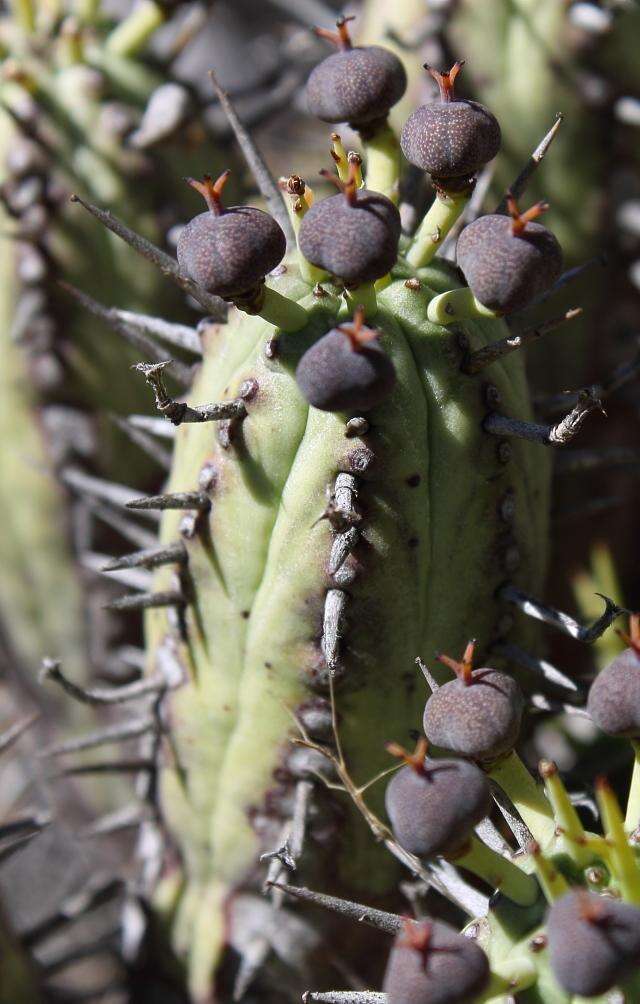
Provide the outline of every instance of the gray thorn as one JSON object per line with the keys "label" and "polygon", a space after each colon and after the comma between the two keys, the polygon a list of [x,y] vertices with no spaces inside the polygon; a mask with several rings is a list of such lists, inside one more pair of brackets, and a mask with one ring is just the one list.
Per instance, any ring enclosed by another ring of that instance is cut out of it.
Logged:
{"label": "gray thorn", "polygon": [[176,261],[160,249],[128,227],[111,213],[83,200],[76,195],[71,195],[71,201],[81,205],[108,229],[122,239],[138,253],[154,264],[166,276],[203,306],[208,313],[215,316],[220,314],[221,308],[219,298],[212,295],[182,273]]}
{"label": "gray thorn", "polygon": [[0,754],[10,748],[40,717],[39,713],[33,713],[22,718],[17,721],[0,734]]}
{"label": "gray thorn", "polygon": [[40,682],[53,681],[72,697],[82,703],[93,705],[118,704],[159,693],[167,689],[167,681],[159,674],[148,677],[130,684],[111,688],[84,688],[75,684],[64,675],[57,660],[49,659],[44,659],[40,673]]}
{"label": "gray thorn", "polygon": [[[535,172],[549,149],[562,123],[564,117],[562,113],[558,113],[555,122],[536,148],[520,173],[510,187],[509,192],[517,199],[525,190],[531,177]],[[501,214],[505,213],[507,206],[507,193],[493,212]]]}
{"label": "gray thorn", "polygon": [[102,572],[111,572],[124,569],[141,567],[147,569],[152,569],[163,565],[175,563],[186,564],[188,560],[188,555],[185,547],[181,540],[168,545],[140,550],[113,560],[102,567]]}
{"label": "gray thorn", "polygon": [[585,626],[580,624],[568,615],[551,607],[544,605],[510,584],[502,587],[499,592],[499,598],[516,606],[526,615],[554,627],[562,632],[579,641],[590,644],[600,638],[611,625],[617,617],[627,612],[624,608],[620,608],[608,597],[599,594],[605,603],[605,609],[602,615],[590,626]]}
{"label": "gray thorn", "polygon": [[275,180],[272,176],[263,158],[249,134],[240,121],[234,107],[227,94],[220,85],[214,72],[210,70],[210,77],[216,94],[252,174],[269,210],[284,231],[289,245],[295,245],[295,238],[283,196]]}
{"label": "gray thorn", "polygon": [[292,897],[307,902],[313,903],[326,909],[391,934],[395,934],[403,927],[403,917],[392,913],[376,909],[365,905],[317,892],[304,887],[300,887],[281,882],[268,883]]}
{"label": "gray thorn", "polygon": [[190,492],[169,493],[161,495],[138,498],[133,498],[125,503],[127,508],[138,511],[148,511],[178,509],[189,509],[208,510],[211,505],[211,500],[205,492],[189,491]]}
{"label": "gray thorn", "polygon": [[181,324],[168,322],[163,319],[114,308],[116,316],[132,327],[192,353],[198,356],[202,357],[202,345],[199,337],[195,329]]}
{"label": "gray thorn", "polygon": [[164,369],[170,365],[170,361],[166,360],[152,364],[140,363],[134,365],[134,369],[143,374],[144,378],[153,390],[157,409],[175,426],[185,423],[196,423],[244,418],[247,413],[244,401],[237,399],[192,407],[171,397],[168,393],[164,384],[163,373]]}
{"label": "gray thorn", "polygon": [[40,757],[50,757],[59,756],[120,742],[139,737],[157,729],[158,725],[155,717],[149,715],[126,720],[90,734],[70,739],[47,747],[40,752]]}
{"label": "gray thorn", "polygon": [[184,596],[179,590],[168,590],[155,592],[127,595],[111,601],[104,605],[105,609],[116,611],[150,609],[164,607],[184,607],[186,601]]}
{"label": "gray thorn", "polygon": [[571,441],[577,435],[589,414],[596,410],[603,410],[600,400],[589,389],[582,392],[578,403],[562,420],[554,425],[543,425],[511,418],[495,412],[490,413],[484,418],[483,427],[486,432],[501,437],[514,437],[548,446],[561,447]]}
{"label": "gray thorn", "polygon": [[166,471],[170,471],[172,464],[172,454],[158,443],[155,438],[142,429],[131,424],[129,420],[113,414],[109,416],[112,422],[137,446],[148,456]]}

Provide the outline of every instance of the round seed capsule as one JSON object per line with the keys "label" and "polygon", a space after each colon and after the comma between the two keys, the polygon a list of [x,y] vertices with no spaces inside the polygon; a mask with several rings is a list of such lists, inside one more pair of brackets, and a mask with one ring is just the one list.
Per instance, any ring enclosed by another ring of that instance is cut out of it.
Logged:
{"label": "round seed capsule", "polygon": [[387,995],[387,1004],[466,1004],[484,990],[488,983],[490,974],[488,960],[484,952],[472,939],[460,934],[448,925],[439,921],[424,920],[420,921],[407,921],[396,937],[388,961],[382,988]]}
{"label": "round seed capsule", "polygon": [[359,307],[355,313],[353,323],[340,325],[331,330],[308,349],[301,358],[296,371],[296,379],[301,392],[310,404],[322,411],[367,410],[378,404],[387,397],[393,388],[396,378],[395,369],[391,360],[378,341],[378,332],[364,326],[364,311]]}
{"label": "round seed capsule", "polygon": [[509,216],[494,214],[481,217],[466,227],[459,236],[457,247],[457,261],[474,296],[485,306],[500,313],[509,313],[521,309],[552,286],[562,271],[562,252],[557,239],[546,227],[532,221],[548,206],[540,202],[521,215],[514,200],[509,197]]}
{"label": "round seed capsule", "polygon": [[590,688],[587,703],[587,709],[593,721],[601,730],[609,735],[634,739],[640,738],[640,615],[632,615],[630,636],[626,639],[630,645],[598,673]]}
{"label": "round seed capsule", "polygon": [[401,224],[397,208],[382,194],[357,188],[353,171],[348,182],[341,183],[335,176],[321,172],[342,189],[341,193],[314,203],[302,220],[298,236],[300,249],[305,258],[313,264],[339,278],[348,286],[354,287],[378,279],[387,274],[396,263]]}
{"label": "round seed capsule", "polygon": [[442,655],[437,657],[456,672],[456,678],[438,688],[426,702],[423,724],[428,741],[432,744],[462,756],[468,757],[483,763],[490,762],[510,752],[518,739],[524,707],[523,695],[516,681],[504,673],[485,667],[472,670],[473,643],[470,643],[461,664]]}
{"label": "round seed capsule", "polygon": [[421,744],[415,754],[410,757],[394,745],[389,749],[403,756],[407,763],[391,779],[387,786],[385,798],[386,809],[396,840],[409,852],[427,859],[440,854],[453,855],[464,846],[475,827],[490,811],[491,799],[488,781],[480,769],[473,764],[463,760],[425,758]]}
{"label": "round seed capsule", "polygon": [[431,175],[439,186],[447,189],[447,179],[469,179],[499,152],[501,141],[501,132],[497,120],[485,106],[473,101],[455,98],[454,82],[464,62],[456,62],[448,73],[440,73],[429,66],[425,67],[437,82],[440,90],[440,100],[420,107],[410,115],[402,130],[401,145],[406,159]]}
{"label": "round seed capsule", "polygon": [[224,208],[221,201],[221,192],[230,172],[225,171],[215,183],[207,175],[202,183],[189,178],[189,183],[201,193],[210,208],[192,219],[182,230],[177,244],[177,256],[180,267],[187,275],[210,293],[229,299],[248,293],[263,281],[265,276],[280,263],[286,251],[286,237],[278,223],[268,214],[256,208],[240,206]]}
{"label": "round seed capsule", "polygon": [[640,909],[627,903],[580,889],[568,893],[551,906],[547,920],[550,965],[560,987],[568,993],[591,997],[605,993],[621,980],[630,969],[640,964]]}
{"label": "round seed capsule", "polygon": [[311,73],[306,88],[308,106],[311,113],[322,120],[329,123],[348,122],[355,128],[367,126],[384,120],[392,106],[396,104],[406,90],[407,78],[403,64],[393,52],[380,46],[353,47],[346,23],[354,18],[341,17],[335,24],[339,30],[335,33],[316,28],[316,33],[332,42],[339,50],[321,62]]}

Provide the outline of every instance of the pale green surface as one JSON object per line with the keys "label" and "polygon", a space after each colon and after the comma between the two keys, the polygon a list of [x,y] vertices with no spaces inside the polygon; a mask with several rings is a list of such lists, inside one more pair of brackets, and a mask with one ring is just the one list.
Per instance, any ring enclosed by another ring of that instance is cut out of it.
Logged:
{"label": "pale green surface", "polygon": [[[40,661],[45,655],[60,658],[71,676],[79,680],[85,676],[85,633],[80,590],[71,555],[63,494],[53,475],[50,455],[39,420],[35,397],[30,381],[24,349],[10,339],[15,297],[18,286],[14,270],[15,243],[0,234],[0,426],[3,444],[0,454],[0,509],[2,513],[2,530],[0,534],[0,618],[19,659],[35,678]],[[0,148],[11,142],[12,131],[4,115],[0,120]],[[0,211],[0,230],[5,230],[10,224]]]}
{"label": "pale green surface", "polygon": [[[267,360],[263,347],[273,329],[262,320],[233,313],[229,329],[216,328],[189,401],[198,404],[234,396],[243,380],[254,376],[260,386],[236,444],[226,452],[219,447],[214,424],[181,426],[169,491],[192,489],[203,464],[211,459],[219,472],[206,536],[187,542],[197,604],[188,611],[189,649],[183,653],[193,680],[171,698],[172,744],[183,771],[165,770],[161,790],[168,824],[182,849],[190,883],[180,906],[175,939],[183,951],[190,945],[192,986],[203,988],[224,935],[220,907],[229,891],[246,880],[260,848],[246,813],[261,806],[293,730],[290,712],[309,695],[304,674],[317,660],[331,536],[327,521],[316,522],[326,503],[326,491],[359,441],[344,437],[344,417],[307,409],[291,374],[300,353],[332,323],[322,312],[336,300],[314,300],[291,270],[273,286],[301,300],[312,314],[311,326],[295,335],[279,335],[279,356]],[[514,532],[523,560],[515,581],[524,588],[538,590],[543,577],[547,502],[547,454],[533,445],[514,442],[512,462],[504,466],[497,461],[497,441],[482,432],[484,379],[462,375],[456,334],[426,321],[430,282],[435,292],[451,287],[452,274],[441,265],[425,271],[419,293],[398,280],[381,292],[375,322],[397,368],[398,384],[390,399],[369,414],[374,429],[365,441],[376,453],[376,464],[361,483],[363,570],[349,590],[346,684],[339,686],[337,700],[346,755],[356,780],[363,782],[388,764],[384,740],[410,741],[409,732],[419,724],[426,692],[413,666],[417,654],[430,662],[437,649],[458,654],[471,634],[486,648],[502,610],[492,597],[506,575],[499,561],[507,528],[496,516],[498,502],[508,487],[517,493]],[[376,846],[362,820],[348,813],[338,870],[343,887],[375,894],[394,883],[396,867]],[[513,355],[491,368],[507,414],[528,417],[522,360]],[[505,334],[500,322],[476,321],[466,327],[474,348]],[[156,610],[147,618],[151,653],[168,630],[166,612]],[[180,513],[167,512],[162,525],[163,541],[177,537]],[[165,587],[173,574],[166,568],[157,573],[157,588]],[[371,791],[371,802],[379,812],[383,785]],[[410,489],[405,479],[419,472],[420,486]]]}

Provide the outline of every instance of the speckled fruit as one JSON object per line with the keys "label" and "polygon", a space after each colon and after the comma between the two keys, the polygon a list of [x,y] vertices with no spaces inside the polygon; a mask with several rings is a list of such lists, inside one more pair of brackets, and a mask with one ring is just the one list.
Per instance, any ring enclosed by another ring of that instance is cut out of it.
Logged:
{"label": "speckled fruit", "polygon": [[446,188],[446,179],[452,178],[471,177],[498,154],[501,143],[501,132],[498,122],[488,109],[476,102],[464,100],[453,100],[446,102],[435,102],[419,107],[410,116],[402,129],[401,144],[404,155],[409,161],[442,182]]}
{"label": "speckled fruit", "polygon": [[594,723],[605,733],[615,736],[633,738],[640,738],[640,655],[632,648],[628,648],[618,656],[598,674],[591,686],[588,697],[587,709]]}
{"label": "speckled fruit", "polygon": [[474,827],[488,814],[491,804],[490,789],[485,775],[473,764],[459,760],[425,758],[422,770],[408,764],[396,773],[387,786],[385,800],[386,810],[397,840],[407,850],[421,857],[428,858],[442,853],[453,854],[467,841]]}
{"label": "speckled fruit", "polygon": [[462,679],[453,679],[436,690],[426,703],[424,715],[424,729],[429,743],[452,752],[482,762],[489,762],[511,751],[518,737],[524,706],[523,696],[517,682],[507,675],[489,668],[478,668],[471,673],[470,683]]}
{"label": "speckled fruit", "polygon": [[493,214],[478,218],[461,232],[457,246],[457,261],[473,294],[485,307],[503,313],[509,313],[524,307],[537,296],[549,289],[560,275],[562,267],[562,252],[557,239],[546,227],[534,222],[528,222],[520,234],[513,234],[513,220],[508,216]]}
{"label": "speckled fruit", "polygon": [[627,903],[580,889],[569,893],[553,904],[549,912],[546,926],[549,943],[549,957],[552,970],[559,985],[568,993],[590,997],[605,993],[621,980],[630,969],[640,963],[640,909]]}
{"label": "speckled fruit", "polygon": [[444,923],[429,920],[409,923],[397,936],[387,964],[383,987],[387,995],[387,1004],[467,1004],[483,991],[489,980],[489,963],[483,950],[470,938],[463,936]]}
{"label": "speckled fruit", "polygon": [[286,251],[286,238],[280,226],[269,214],[253,207],[230,207],[218,216],[207,210],[194,218],[181,231],[177,249],[178,262],[183,271],[210,293],[229,298],[249,291],[280,263]]}
{"label": "speckled fruit", "polygon": [[338,328],[334,328],[315,343],[302,357],[296,371],[297,383],[307,401],[315,407],[325,411],[368,410],[386,398],[393,388],[396,378],[394,366],[389,356],[376,339],[354,348],[347,336]]}
{"label": "speckled fruit", "polygon": [[377,46],[352,48],[332,54],[314,69],[309,78],[306,91],[309,111],[323,121],[333,123],[348,122],[355,127],[385,118],[392,106],[396,104],[405,92],[407,84],[406,72],[400,60],[390,50]]}
{"label": "speckled fruit", "polygon": [[350,199],[341,193],[315,203],[303,218],[299,233],[299,245],[303,254],[310,262],[344,281],[348,285],[355,286],[378,279],[387,274],[396,261],[400,229],[400,218],[397,208],[384,195],[359,188]]}

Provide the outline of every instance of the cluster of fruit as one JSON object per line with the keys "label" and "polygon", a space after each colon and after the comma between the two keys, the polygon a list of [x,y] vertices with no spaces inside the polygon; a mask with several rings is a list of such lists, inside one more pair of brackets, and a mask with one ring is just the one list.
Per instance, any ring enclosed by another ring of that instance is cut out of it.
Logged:
{"label": "cluster of fruit", "polygon": [[[473,314],[501,316],[523,308],[552,285],[561,273],[561,247],[551,232],[534,220],[548,207],[541,202],[520,214],[514,198],[508,197],[508,215],[493,214],[482,216],[463,229],[457,244],[457,261],[469,287],[436,296],[429,307],[429,320],[443,325]],[[305,312],[297,311],[289,322],[274,310],[273,291],[263,286],[265,276],[280,264],[286,252],[286,236],[277,222],[262,210],[242,206],[224,208],[220,196],[228,171],[216,181],[190,182],[207,200],[208,209],[185,226],[178,244],[178,261],[185,272],[204,289],[294,331],[305,325]],[[298,248],[305,261],[356,294],[363,285],[383,281],[398,260],[401,231],[400,213],[390,197],[363,187],[359,165],[351,161],[346,179],[321,171],[341,192],[310,205],[299,224]],[[402,130],[401,147],[408,161],[428,173],[442,199],[469,194],[478,171],[498,153],[502,136],[496,118],[481,103],[455,97],[454,82],[463,64],[458,61],[447,74],[426,67],[439,85],[440,100],[414,110]],[[406,88],[405,68],[393,53],[379,46],[353,47],[345,18],[339,18],[337,33],[322,31],[340,49],[317,66],[307,82],[309,109],[326,123],[348,122],[364,136],[377,132]],[[300,389],[311,404],[323,410],[368,409],[381,402],[393,387],[393,367],[372,330],[363,327],[364,311],[350,324],[332,329],[303,355],[297,373]],[[439,231],[431,242],[435,248],[443,236]]]}
{"label": "cluster of fruit", "polygon": [[[483,862],[474,858],[474,828],[488,816],[493,799],[485,770],[512,751],[519,735],[524,701],[518,686],[512,678],[491,668],[472,669],[473,643],[460,663],[440,657],[456,674],[456,678],[437,689],[426,702],[423,728],[429,744],[465,759],[432,758],[425,756],[427,743],[422,740],[413,756],[391,743],[390,750],[407,761],[387,786],[386,805],[396,839],[404,849],[426,861],[440,854],[487,880]],[[640,875],[631,850],[630,866],[635,875],[635,896],[630,888],[605,896],[581,886],[557,896],[542,882],[550,904],[544,927],[550,965],[558,984],[565,992],[589,998],[603,994],[635,972],[640,962]],[[453,1004],[471,999],[489,986],[490,968],[486,953],[471,939],[436,921],[408,921],[398,937],[388,963],[385,984],[389,1004]],[[628,647],[597,676],[588,694],[587,709],[594,723],[608,736],[640,739],[640,617],[632,617]],[[522,905],[534,903],[537,892],[521,883],[510,888],[509,876],[503,876],[502,893]],[[543,763],[540,773],[554,775],[555,767]],[[532,848],[534,859],[540,848]]]}

